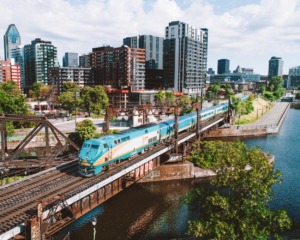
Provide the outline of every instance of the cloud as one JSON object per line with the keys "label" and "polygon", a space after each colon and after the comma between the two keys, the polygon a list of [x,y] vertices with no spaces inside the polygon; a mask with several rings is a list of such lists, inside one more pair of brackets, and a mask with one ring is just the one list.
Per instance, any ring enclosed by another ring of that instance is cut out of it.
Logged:
{"label": "cloud", "polygon": [[[68,51],[76,52],[80,54],[89,52],[94,48],[105,44],[117,47],[122,46],[122,39],[129,36],[148,34],[164,37],[165,28],[169,22],[179,20],[200,28],[209,28],[209,35],[208,65],[216,68],[217,60],[221,58],[229,58],[232,63],[246,67],[254,67],[256,71],[263,74],[267,73],[268,60],[274,55],[282,57],[285,62],[285,72],[291,67],[297,65],[299,52],[300,32],[298,25],[300,21],[300,0],[294,0],[267,0],[249,0],[241,1],[233,0],[229,1],[219,0],[53,0],[49,1],[41,0],[1,0],[0,16],[1,15],[0,29],[4,35],[9,24],[15,23],[21,35],[23,45],[28,44],[35,38],[39,37],[45,40],[49,40],[58,47],[59,59]],[[0,56],[3,56],[3,48],[1,48]]]}

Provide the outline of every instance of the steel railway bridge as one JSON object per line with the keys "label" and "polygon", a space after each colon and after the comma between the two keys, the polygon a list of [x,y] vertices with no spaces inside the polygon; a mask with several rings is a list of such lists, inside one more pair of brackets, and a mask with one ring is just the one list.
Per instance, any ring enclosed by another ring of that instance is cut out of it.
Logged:
{"label": "steel railway bridge", "polygon": [[[185,156],[186,151],[193,141],[198,139],[206,134],[210,129],[218,127],[222,122],[226,121],[227,113],[200,123],[200,119],[197,119],[197,127],[192,131],[187,131],[180,134],[176,131],[178,124],[178,114],[175,114],[175,135],[172,141],[158,145],[141,155],[136,156],[135,158],[117,165],[109,171],[90,178],[82,178],[77,173],[77,158],[68,162],[48,169],[12,183],[0,187],[0,240],[17,238],[20,239],[48,239],[55,233],[68,224],[74,221],[92,209],[96,207],[132,184],[138,181],[157,167],[164,163],[160,158],[161,154],[173,152]],[[24,149],[23,143],[29,143],[32,136],[43,126],[53,131],[57,141],[58,139],[58,134],[55,128],[45,121],[43,119],[32,132],[31,136],[25,139],[16,149]],[[62,148],[56,149],[55,156],[66,147],[61,144],[56,144]],[[76,149],[77,146],[67,139],[65,139],[67,143]],[[3,121],[0,120],[0,126],[3,131]],[[2,142],[2,148],[6,150],[6,144]],[[5,153],[2,149],[2,158],[5,159]],[[10,160],[13,154],[17,154],[15,149],[10,156]],[[2,141],[4,138],[4,134],[1,130]],[[46,155],[50,157],[50,150]],[[48,139],[45,144],[48,146]]]}

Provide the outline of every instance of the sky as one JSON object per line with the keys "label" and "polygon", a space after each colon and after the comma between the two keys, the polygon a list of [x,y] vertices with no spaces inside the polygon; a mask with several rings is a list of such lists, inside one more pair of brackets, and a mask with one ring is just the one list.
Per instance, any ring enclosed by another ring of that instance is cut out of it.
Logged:
{"label": "sky", "polygon": [[[21,36],[22,45],[30,44],[35,38],[51,41],[58,49],[58,59],[61,64],[64,52],[76,52],[80,55],[91,52],[92,48],[107,45],[114,47],[120,47],[124,37],[143,35],[151,35],[164,37],[165,27],[172,21],[181,21],[199,28],[208,28],[209,32],[208,38],[208,67],[212,67],[216,72],[218,59],[230,59],[230,71],[235,70],[238,65],[242,67],[253,68],[255,73],[267,76],[268,70],[268,61],[272,56],[281,57],[284,62],[283,73],[288,74],[289,68],[300,65],[300,0],[12,0],[0,0],[0,34],[4,35],[9,25],[15,24]],[[4,56],[3,38],[0,38],[0,58]]]}

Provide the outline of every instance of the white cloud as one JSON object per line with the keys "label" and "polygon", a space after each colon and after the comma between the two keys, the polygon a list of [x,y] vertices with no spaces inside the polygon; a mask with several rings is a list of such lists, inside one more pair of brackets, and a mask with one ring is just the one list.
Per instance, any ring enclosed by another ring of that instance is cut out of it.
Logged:
{"label": "white cloud", "polygon": [[[50,41],[57,46],[60,60],[65,51],[74,51],[80,54],[90,52],[92,48],[108,44],[115,47],[121,46],[124,37],[142,34],[150,34],[164,37],[165,28],[169,22],[179,20],[200,28],[209,28],[209,36],[208,66],[216,68],[217,60],[221,58],[227,58],[231,60],[231,70],[238,65],[245,67],[253,67],[255,71],[263,74],[267,74],[268,62],[271,56],[281,56],[284,61],[284,70],[287,74],[288,68],[300,64],[298,60],[300,39],[300,30],[298,26],[300,21],[300,0],[254,0],[240,1],[233,0],[229,1],[219,0],[152,0],[53,0],[49,1],[43,0],[1,0],[0,14],[1,16],[0,29],[3,35],[10,23],[15,23],[22,37],[22,44],[28,44],[37,37]],[[3,47],[1,47],[0,55],[3,56]],[[225,9],[222,13],[219,9]]]}

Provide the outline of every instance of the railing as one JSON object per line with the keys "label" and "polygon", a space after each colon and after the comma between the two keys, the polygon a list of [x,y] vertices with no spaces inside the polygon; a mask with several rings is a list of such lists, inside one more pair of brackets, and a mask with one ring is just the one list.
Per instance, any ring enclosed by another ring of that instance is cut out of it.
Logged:
{"label": "railing", "polygon": [[230,126],[230,129],[235,130],[253,130],[262,129],[275,128],[278,126],[275,124],[263,124],[261,125],[245,126],[239,126],[241,125],[235,126]]}

